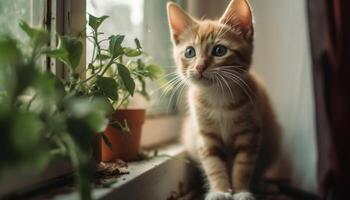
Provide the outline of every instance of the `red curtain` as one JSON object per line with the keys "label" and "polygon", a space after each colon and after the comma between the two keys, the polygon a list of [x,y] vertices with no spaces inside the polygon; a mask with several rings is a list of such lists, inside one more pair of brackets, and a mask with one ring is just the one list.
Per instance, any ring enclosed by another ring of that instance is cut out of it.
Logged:
{"label": "red curtain", "polygon": [[317,134],[319,157],[319,178],[321,195],[323,199],[350,200],[350,0],[308,0],[308,7],[309,25],[312,57],[316,106]]}

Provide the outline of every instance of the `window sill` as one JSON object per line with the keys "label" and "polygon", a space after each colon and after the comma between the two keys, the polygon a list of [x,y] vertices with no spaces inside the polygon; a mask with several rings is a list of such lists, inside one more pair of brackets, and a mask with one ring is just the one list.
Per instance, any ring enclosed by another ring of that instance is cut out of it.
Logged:
{"label": "window sill", "polygon": [[[170,199],[175,194],[183,194],[187,192],[187,188],[191,185],[189,177],[192,175],[195,169],[193,165],[189,165],[184,148],[179,144],[171,144],[159,149],[159,156],[157,156],[148,160],[128,163],[129,174],[123,175],[117,178],[116,182],[107,188],[95,188],[93,191],[93,195],[94,199],[111,200],[117,199],[150,200],[157,200],[155,199],[163,200]],[[69,194],[60,195],[54,198],[56,199],[61,200],[74,200],[78,199],[78,192],[74,192]]]}
{"label": "window sill", "polygon": [[[197,199],[198,195],[203,194],[203,189],[201,191],[202,179],[199,175],[195,165],[187,159],[183,146],[177,143],[173,143],[158,149],[158,156],[142,161],[128,163],[129,174],[123,175],[116,178],[116,182],[111,185],[107,188],[97,188],[93,189],[93,199],[106,200],[124,199],[139,200],[164,200],[187,199]],[[42,189],[39,195],[29,195],[30,199],[44,199],[67,200],[75,200],[79,199],[77,191],[72,189],[71,182],[48,188],[45,184],[46,189]],[[288,182],[276,180],[270,180],[270,182],[278,186],[281,194],[289,196],[294,199],[315,200],[319,200],[318,196],[291,187]],[[70,191],[63,194],[62,192],[53,196],[51,192],[56,192],[57,189],[64,191]],[[11,198],[14,199],[28,199],[26,198]]]}
{"label": "window sill", "polygon": [[[34,191],[42,191],[41,188],[52,187],[48,185],[54,184],[67,175],[71,174],[72,169],[68,161],[62,160],[58,160],[52,163],[43,171],[39,173],[34,173],[26,171],[21,172],[15,171],[10,171],[0,177],[0,199],[4,196],[12,195],[19,196],[25,195]],[[142,148],[149,149],[174,141],[179,136],[179,130],[178,125],[181,121],[183,117],[176,115],[164,115],[160,116],[148,117],[143,127],[142,144]],[[178,163],[184,163],[185,161],[183,148],[178,144],[171,144],[159,149],[159,154],[165,155],[167,156],[157,157],[144,162],[140,162],[130,163],[129,166],[131,170],[131,174],[122,177],[123,181],[117,181],[123,183],[125,178],[127,180],[135,178],[143,174],[147,174],[146,172],[155,168],[159,165],[170,165],[165,163],[173,162],[174,158],[182,161]],[[177,164],[176,168],[182,165],[181,164]],[[99,189],[97,193],[98,194],[102,193]]]}

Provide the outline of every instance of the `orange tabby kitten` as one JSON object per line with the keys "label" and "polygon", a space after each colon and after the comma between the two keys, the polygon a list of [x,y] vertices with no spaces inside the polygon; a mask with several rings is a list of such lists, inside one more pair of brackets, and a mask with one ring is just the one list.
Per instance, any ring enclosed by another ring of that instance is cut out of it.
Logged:
{"label": "orange tabby kitten", "polygon": [[280,129],[275,117],[266,92],[256,75],[250,71],[253,48],[253,20],[252,11],[247,0],[232,0],[222,17],[218,21],[206,20],[201,21],[193,18],[174,3],[167,3],[168,15],[174,49],[174,55],[180,76],[190,84],[188,96],[190,115],[187,121],[184,136],[184,144],[191,155],[200,162],[208,180],[209,190],[205,200],[224,200],[228,199],[241,200],[254,200],[253,190],[258,188],[262,175],[275,159],[278,151],[280,134]]}

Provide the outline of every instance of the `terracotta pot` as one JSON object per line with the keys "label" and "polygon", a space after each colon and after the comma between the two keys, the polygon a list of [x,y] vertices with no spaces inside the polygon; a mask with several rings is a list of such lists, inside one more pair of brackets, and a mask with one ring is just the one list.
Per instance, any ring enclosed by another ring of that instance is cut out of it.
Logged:
{"label": "terracotta pot", "polygon": [[105,131],[105,134],[109,139],[112,145],[112,151],[108,146],[102,139],[101,141],[101,155],[102,161],[108,162],[109,161],[114,161],[117,159],[121,159],[125,161],[130,161],[137,160],[139,154],[140,146],[141,134],[142,126],[144,122],[145,118],[145,109],[121,109],[115,111],[111,116],[111,121],[118,121],[123,123],[125,119],[130,129],[130,133],[123,132],[118,128],[110,124]]}

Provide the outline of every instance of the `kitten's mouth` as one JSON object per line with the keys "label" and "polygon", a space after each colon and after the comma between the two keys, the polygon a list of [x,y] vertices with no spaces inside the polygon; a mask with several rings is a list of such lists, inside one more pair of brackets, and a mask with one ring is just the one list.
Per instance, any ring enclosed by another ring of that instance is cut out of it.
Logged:
{"label": "kitten's mouth", "polygon": [[197,74],[192,76],[192,80],[196,83],[205,84],[209,83],[211,79],[207,76],[203,74]]}
{"label": "kitten's mouth", "polygon": [[195,83],[205,84],[210,83],[211,79],[209,75],[204,73],[200,73],[190,72],[189,75],[190,80],[191,80]]}
{"label": "kitten's mouth", "polygon": [[208,77],[204,76],[206,75],[200,74],[198,74],[193,77],[197,80],[209,80]]}
{"label": "kitten's mouth", "polygon": [[200,80],[207,79],[203,74],[199,74],[198,80],[199,79]]}

